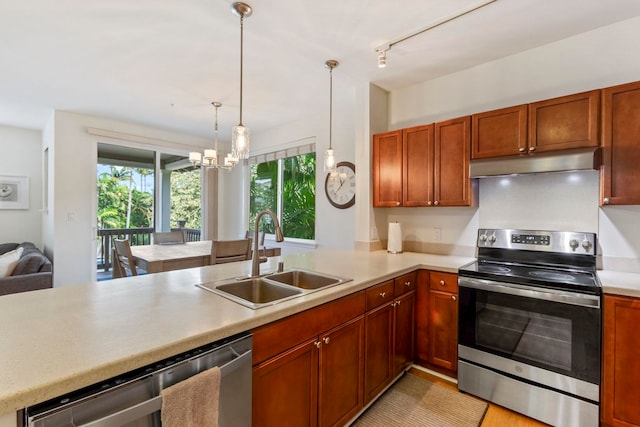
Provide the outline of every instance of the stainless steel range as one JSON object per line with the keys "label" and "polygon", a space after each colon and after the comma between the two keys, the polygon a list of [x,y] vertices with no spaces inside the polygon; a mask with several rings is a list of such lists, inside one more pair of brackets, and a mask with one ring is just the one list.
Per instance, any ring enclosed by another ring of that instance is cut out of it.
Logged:
{"label": "stainless steel range", "polygon": [[458,385],[459,389],[555,426],[598,426],[601,360],[601,287],[596,274],[596,235],[591,233],[494,229],[480,229],[478,233],[478,260],[459,269],[459,332]]}

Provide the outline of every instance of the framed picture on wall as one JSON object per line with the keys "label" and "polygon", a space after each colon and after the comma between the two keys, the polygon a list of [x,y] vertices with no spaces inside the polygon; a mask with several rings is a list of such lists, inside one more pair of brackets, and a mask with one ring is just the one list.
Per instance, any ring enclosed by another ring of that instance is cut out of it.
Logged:
{"label": "framed picture on wall", "polygon": [[28,209],[29,194],[28,177],[18,176],[6,176],[0,175],[0,209]]}

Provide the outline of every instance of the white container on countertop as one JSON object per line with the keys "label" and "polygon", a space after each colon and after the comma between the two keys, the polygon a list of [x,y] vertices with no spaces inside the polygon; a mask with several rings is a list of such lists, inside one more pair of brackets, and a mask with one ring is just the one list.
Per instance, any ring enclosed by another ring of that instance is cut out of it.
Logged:
{"label": "white container on countertop", "polygon": [[387,252],[394,254],[399,254],[403,252],[402,243],[402,233],[401,224],[397,222],[398,221],[389,223],[388,236]]}

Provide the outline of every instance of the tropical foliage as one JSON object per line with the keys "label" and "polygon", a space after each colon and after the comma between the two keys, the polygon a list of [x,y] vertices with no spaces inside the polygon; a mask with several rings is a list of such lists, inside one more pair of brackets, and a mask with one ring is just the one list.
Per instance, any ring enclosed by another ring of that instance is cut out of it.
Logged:
{"label": "tropical foliage", "polygon": [[[142,228],[153,227],[154,208],[153,187],[149,188],[148,181],[153,182],[153,169],[135,169],[127,167],[109,166],[109,170],[98,175],[98,216],[97,221],[99,228]],[[201,213],[200,192],[200,175],[199,170],[171,171],[171,188],[170,192],[171,208],[171,227],[178,227],[177,220],[186,220],[185,227],[199,229]],[[143,191],[137,189],[139,184]]]}
{"label": "tropical foliage", "polygon": [[98,228],[134,228],[151,227],[153,222],[153,195],[147,192],[137,190],[133,178],[134,169],[125,167],[110,166],[110,171],[99,174],[98,181]]}
{"label": "tropical foliage", "polygon": [[[282,197],[282,214],[280,219],[283,232],[285,236],[303,239],[315,239],[315,170],[316,166],[315,153],[291,157],[278,161],[273,161],[252,165],[251,170],[250,193],[250,224],[249,229],[253,229],[256,215],[263,209],[270,209],[277,213],[278,197]],[[261,228],[269,233],[273,233],[274,229],[272,224],[265,221]],[[279,166],[282,168],[282,192],[280,195],[278,189]]]}
{"label": "tropical foliage", "polygon": [[200,169],[190,169],[184,170],[173,171],[171,175],[171,227],[178,227],[177,220],[182,220],[186,221],[186,228],[200,229],[201,225],[201,190]]}

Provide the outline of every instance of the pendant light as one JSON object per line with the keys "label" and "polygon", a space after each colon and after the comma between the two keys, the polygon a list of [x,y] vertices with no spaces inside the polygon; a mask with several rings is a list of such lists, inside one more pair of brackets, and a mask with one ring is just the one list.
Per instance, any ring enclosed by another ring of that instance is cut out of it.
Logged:
{"label": "pendant light", "polygon": [[233,128],[232,137],[232,153],[234,158],[241,159],[246,159],[248,156],[250,145],[250,136],[249,129],[243,125],[242,119],[243,101],[243,36],[244,18],[252,15],[252,8],[248,4],[241,2],[235,2],[232,6],[232,11],[240,17],[240,115],[239,124]]}
{"label": "pendant light", "polygon": [[329,173],[333,176],[336,172],[336,162],[333,148],[332,147],[332,99],[333,95],[332,74],[333,69],[339,65],[339,62],[335,60],[327,60],[325,63],[325,67],[329,69],[330,81],[330,103],[329,114],[329,149],[325,152],[324,161],[324,172]]}
{"label": "pendant light", "polygon": [[233,157],[232,153],[227,154],[222,165],[218,161],[220,153],[218,149],[218,108],[223,105],[219,102],[214,101],[212,104],[215,108],[214,142],[214,149],[205,149],[203,154],[199,152],[189,152],[189,159],[192,164],[193,162],[194,167],[198,166],[202,166],[210,168],[214,168],[231,169],[238,163],[238,159]]}

